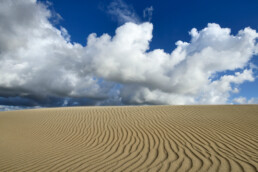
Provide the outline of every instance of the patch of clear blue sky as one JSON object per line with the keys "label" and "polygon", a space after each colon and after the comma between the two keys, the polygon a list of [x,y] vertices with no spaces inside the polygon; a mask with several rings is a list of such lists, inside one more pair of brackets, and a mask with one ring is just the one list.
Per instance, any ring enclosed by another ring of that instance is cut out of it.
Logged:
{"label": "patch of clear blue sky", "polygon": [[[153,6],[154,10],[151,22],[152,22],[154,26],[152,43],[150,45],[150,49],[160,48],[169,53],[175,48],[175,42],[179,40],[190,42],[190,37],[188,33],[194,27],[199,30],[207,26],[207,23],[217,23],[222,27],[226,27],[231,28],[232,34],[237,34],[238,31],[246,27],[250,27],[253,29],[258,30],[258,0],[194,0],[149,0],[145,1],[133,0],[124,0],[124,2],[133,7],[138,16],[143,20],[143,10],[147,7]],[[48,0],[53,3],[52,8],[64,18],[58,24],[66,28],[71,36],[71,40],[85,45],[87,37],[90,33],[95,33],[99,36],[105,33],[112,35],[114,35],[115,29],[119,26],[118,22],[111,19],[111,16],[106,13],[107,5],[111,3],[111,0],[79,0],[75,1],[69,0]],[[233,97],[242,96],[246,96],[247,98],[258,97],[258,80],[254,82],[247,82],[240,86],[240,94],[234,94]],[[251,61],[258,66],[258,58],[257,56]],[[257,78],[257,71],[255,75]]]}

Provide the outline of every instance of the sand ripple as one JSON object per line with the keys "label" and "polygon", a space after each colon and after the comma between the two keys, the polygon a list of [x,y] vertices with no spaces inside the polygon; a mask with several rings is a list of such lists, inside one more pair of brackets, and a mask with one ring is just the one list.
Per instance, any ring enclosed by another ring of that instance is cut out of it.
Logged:
{"label": "sand ripple", "polygon": [[133,107],[92,107],[58,108],[4,112],[0,112],[0,171],[119,171],[204,171],[258,171],[258,105],[250,105],[236,106],[231,105],[227,106],[155,106]]}

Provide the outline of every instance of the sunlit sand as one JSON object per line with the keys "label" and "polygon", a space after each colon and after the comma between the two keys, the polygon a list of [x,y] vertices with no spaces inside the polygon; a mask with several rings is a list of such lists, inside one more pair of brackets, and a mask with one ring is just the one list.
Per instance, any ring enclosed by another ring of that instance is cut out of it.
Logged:
{"label": "sunlit sand", "polygon": [[219,171],[258,171],[258,105],[228,105],[222,106],[212,105],[210,106],[158,106],[92,107],[52,108],[46,109],[0,112],[0,171],[106,171]]}

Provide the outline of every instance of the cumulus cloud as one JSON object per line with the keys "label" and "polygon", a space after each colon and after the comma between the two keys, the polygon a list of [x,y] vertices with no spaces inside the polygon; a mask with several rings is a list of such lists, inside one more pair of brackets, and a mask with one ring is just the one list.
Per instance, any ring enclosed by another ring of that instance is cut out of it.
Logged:
{"label": "cumulus cloud", "polygon": [[[218,24],[212,23],[200,31],[194,28],[190,31],[191,41],[187,42],[180,41],[176,42],[176,47],[170,54],[161,49],[150,50],[149,45],[152,38],[153,25],[148,22],[138,24],[134,20],[134,16],[127,12],[127,6],[123,7],[123,1],[116,1],[110,8],[125,24],[117,28],[114,37],[104,34],[98,37],[95,33],[88,36],[86,46],[71,42],[69,32],[64,28],[57,29],[50,21],[51,13],[47,6],[34,0],[0,1],[0,98],[5,99],[20,97],[16,102],[22,104],[24,98],[34,101],[33,106],[41,105],[48,106],[52,103],[59,106],[74,105],[137,104],[217,104],[228,103],[230,95],[238,92],[238,86],[247,81],[254,81],[253,70],[257,70],[250,62],[251,58],[258,53],[257,43],[258,33],[249,27],[239,31],[237,35],[232,35],[229,28],[221,28]],[[1,101],[2,106],[7,101]]]}
{"label": "cumulus cloud", "polygon": [[[122,98],[128,102],[135,103],[159,103],[164,104],[209,103],[226,103],[229,95],[234,89],[232,84],[238,85],[246,81],[253,81],[252,69],[246,69],[248,62],[254,54],[254,49],[257,46],[255,40],[257,36],[257,32],[249,28],[240,31],[236,36],[230,35],[230,29],[226,28],[222,28],[217,24],[210,24],[205,28],[198,32],[195,28],[190,32],[192,39],[190,43],[179,41],[176,43],[177,47],[171,54],[165,53],[162,49],[158,49],[147,52],[152,36],[152,24],[146,23],[138,25],[131,23],[127,23],[117,29],[116,34],[112,39],[109,35],[104,35],[98,38],[94,34],[89,37],[87,49],[95,49],[94,54],[88,56],[94,56],[98,58],[92,58],[91,66],[97,75],[111,81],[123,83],[124,85],[121,91]],[[237,72],[233,75],[223,75],[218,79],[211,79],[216,73],[229,70],[232,71],[242,68],[241,72]],[[109,72],[103,72],[106,68]]]}
{"label": "cumulus cloud", "polygon": [[64,28],[58,29],[53,26],[48,20],[52,15],[45,5],[32,0],[30,1],[26,0],[16,1],[1,1],[0,17],[1,21],[0,26],[0,64],[0,96],[27,96],[40,98],[49,96],[63,97],[67,96],[76,97],[84,97],[100,99],[107,98],[107,94],[112,84],[101,81],[104,84],[100,84],[100,78],[96,78],[90,73],[83,70],[83,64],[81,64],[82,55],[84,51],[84,47],[79,44],[70,42],[70,37],[68,33]]}

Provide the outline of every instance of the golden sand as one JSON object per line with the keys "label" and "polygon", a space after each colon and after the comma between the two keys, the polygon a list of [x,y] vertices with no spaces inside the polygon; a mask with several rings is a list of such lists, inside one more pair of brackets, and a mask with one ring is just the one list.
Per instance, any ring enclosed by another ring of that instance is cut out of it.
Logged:
{"label": "golden sand", "polygon": [[160,106],[116,107],[90,107],[56,108],[5,112],[0,112],[0,171],[70,171],[74,172],[79,171],[172,171],[234,171],[258,171],[258,105],[238,105],[217,106]]}

